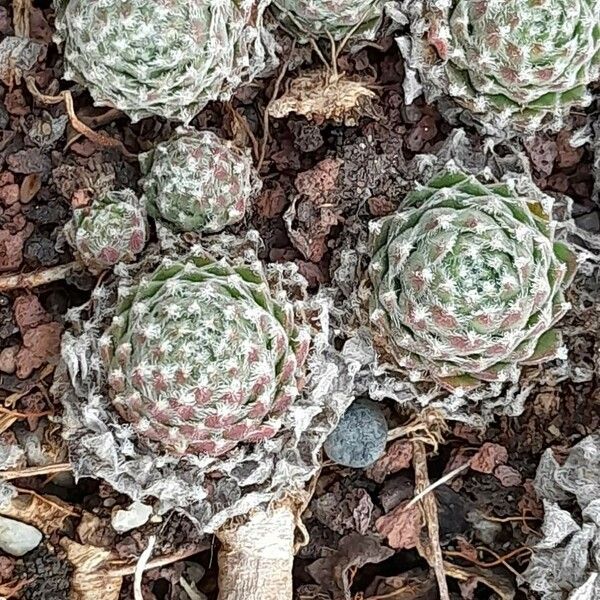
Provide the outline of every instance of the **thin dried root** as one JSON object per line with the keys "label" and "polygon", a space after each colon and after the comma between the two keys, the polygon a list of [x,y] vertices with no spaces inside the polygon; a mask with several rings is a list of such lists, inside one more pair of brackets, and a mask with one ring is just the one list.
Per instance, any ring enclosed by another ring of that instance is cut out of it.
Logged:
{"label": "thin dried root", "polygon": [[[263,115],[263,132],[257,164],[257,172],[260,173],[265,158],[266,150],[270,132],[269,126],[270,126],[269,120],[271,108],[276,101],[281,83],[288,69],[289,63],[289,57],[282,67],[274,85],[272,96],[268,103]],[[294,39],[290,53],[291,55],[295,48],[296,42]]]}
{"label": "thin dried root", "polygon": [[20,288],[29,289],[55,282],[63,280],[82,268],[77,262],[72,262],[66,264],[35,272],[11,275],[0,277],[0,292],[4,292]]}
{"label": "thin dried root", "polygon": [[[507,561],[512,559],[524,557],[523,556],[532,552],[531,548],[527,546],[522,546],[511,551],[504,555],[500,556],[488,548],[480,547],[476,549],[487,552],[496,557],[496,560],[489,562],[480,561],[458,551],[445,551],[444,554],[453,557],[459,557],[476,565],[483,568],[493,568],[502,565],[506,566]],[[510,566],[508,570],[513,570]]]}
{"label": "thin dried root", "polygon": [[[204,542],[178,550],[172,554],[161,556],[146,562],[144,566],[144,571],[160,568],[179,561],[184,560],[189,557],[195,555],[208,549],[210,547]],[[111,575],[115,577],[124,577],[134,574],[138,563],[126,562],[121,559],[107,562],[107,568]]]}
{"label": "thin dried root", "polygon": [[0,597],[3,600],[8,600],[15,597],[19,596],[19,593],[32,582],[32,579],[25,580],[19,581],[12,584],[0,584]]}
{"label": "thin dried root", "polygon": [[35,99],[44,104],[58,104],[64,101],[66,111],[70,121],[71,126],[78,132],[97,145],[106,148],[112,148],[117,150],[128,160],[133,161],[137,161],[137,156],[127,150],[121,141],[111,137],[105,133],[95,131],[86,125],[76,116],[70,91],[66,90],[61,92],[55,96],[49,96],[44,94],[38,89],[34,78],[30,76],[26,78],[26,84],[29,91]]}
{"label": "thin dried root", "polygon": [[[440,600],[450,600],[442,551],[439,538],[439,524],[437,502],[434,494],[425,494],[420,501],[422,511],[427,528],[427,542],[420,550],[434,571],[438,585]],[[417,440],[413,445],[413,464],[415,472],[415,490],[419,492],[426,491],[430,484],[427,462],[427,455],[425,444]]]}
{"label": "thin dried root", "polygon": [[422,490],[414,497],[408,503],[403,509],[406,510],[424,498],[428,494],[438,487],[444,484],[463,471],[470,467],[470,463],[468,462],[464,464],[451,471],[439,479]]}
{"label": "thin dried root", "polygon": [[444,442],[444,435],[449,429],[445,420],[441,414],[435,410],[425,410],[410,420],[406,425],[392,429],[388,432],[387,441],[389,442],[402,437],[410,437],[412,441],[419,440],[432,448],[433,452],[437,452],[439,445]]}
{"label": "thin dried root", "polygon": [[17,36],[26,38],[30,36],[30,17],[32,5],[32,0],[13,0],[13,19],[15,34]]}
{"label": "thin dried root", "polygon": [[57,463],[38,467],[28,467],[28,468],[0,471],[0,479],[5,481],[9,480],[42,475],[54,474],[73,471],[70,463]]}

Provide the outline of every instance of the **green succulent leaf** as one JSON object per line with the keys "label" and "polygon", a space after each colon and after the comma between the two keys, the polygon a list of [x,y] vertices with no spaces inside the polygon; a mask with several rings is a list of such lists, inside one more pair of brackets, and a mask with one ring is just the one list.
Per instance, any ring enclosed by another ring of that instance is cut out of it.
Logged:
{"label": "green succulent leaf", "polygon": [[514,191],[508,196],[506,186],[484,184],[472,176],[457,171],[442,174],[407,197],[405,209],[372,223],[370,244],[372,260],[368,271],[372,287],[370,315],[377,345],[386,359],[396,366],[408,370],[415,379],[430,377],[449,388],[471,389],[474,382],[515,380],[521,364],[555,358],[559,354],[560,337],[551,329],[569,308],[563,293],[571,281],[576,264],[575,255],[565,243],[554,241],[554,225],[547,214],[540,214],[541,204]]}
{"label": "green succulent leaf", "polygon": [[295,326],[292,302],[273,299],[262,273],[246,266],[190,258],[180,262],[165,261],[148,278],[141,281],[122,302],[109,328],[101,340],[101,354],[106,365],[113,403],[120,414],[140,436],[160,442],[168,452],[218,456],[232,450],[240,443],[258,443],[273,437],[280,427],[280,417],[290,406],[298,395],[310,342],[309,330]]}
{"label": "green succulent leaf", "polygon": [[341,40],[349,36],[364,39],[374,39],[383,18],[385,0],[274,0],[272,6],[277,17],[288,27],[298,34],[301,41],[305,42],[311,37],[326,37],[330,36],[335,40]]}

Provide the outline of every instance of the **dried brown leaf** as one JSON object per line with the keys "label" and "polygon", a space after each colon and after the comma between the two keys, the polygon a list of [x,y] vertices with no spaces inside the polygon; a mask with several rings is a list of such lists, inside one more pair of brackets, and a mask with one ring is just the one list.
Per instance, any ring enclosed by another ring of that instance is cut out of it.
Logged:
{"label": "dried brown leaf", "polygon": [[350,80],[344,75],[334,75],[329,72],[320,70],[306,73],[293,80],[282,97],[272,102],[269,108],[269,114],[275,118],[285,118],[291,113],[302,115],[308,119],[320,123],[328,120],[354,126],[359,118],[366,115],[375,116],[373,111],[372,102],[376,95],[364,82]]}
{"label": "dried brown leaf", "polygon": [[34,526],[48,536],[56,532],[62,532],[65,528],[67,518],[78,516],[78,511],[72,506],[56,497],[48,495],[44,496],[34,493],[22,493],[11,500],[10,505],[0,507],[0,514]]}
{"label": "dried brown leaf", "polygon": [[62,331],[62,327],[57,321],[40,325],[32,329],[27,330],[23,337],[23,346],[17,356],[17,377],[23,379],[29,376],[36,369],[47,363],[54,364],[59,361],[60,343]]}
{"label": "dried brown leaf", "polygon": [[74,569],[71,582],[71,600],[118,600],[123,579],[121,575],[114,575],[109,568],[109,561],[111,557],[110,551],[92,546],[79,544],[67,538],[63,538],[60,543],[67,553],[67,557]]}
{"label": "dried brown leaf", "polygon": [[312,563],[307,569],[314,580],[324,588],[332,593],[335,599],[341,599],[350,600],[351,596],[350,590],[355,572],[359,568],[369,563],[380,563],[394,554],[393,550],[382,546],[381,541],[373,536],[364,536],[357,533],[352,533],[342,539],[336,552]]}
{"label": "dried brown leaf", "polygon": [[365,600],[438,600],[437,586],[431,571],[417,568],[395,576],[389,577],[384,577],[378,576],[374,580],[368,587],[365,592]]}
{"label": "dried brown leaf", "polygon": [[501,600],[513,600],[515,596],[515,590],[513,581],[497,569],[484,569],[476,566],[466,567],[461,567],[448,562],[444,562],[444,569],[447,575],[456,579],[464,582],[472,580],[473,578],[498,594]]}

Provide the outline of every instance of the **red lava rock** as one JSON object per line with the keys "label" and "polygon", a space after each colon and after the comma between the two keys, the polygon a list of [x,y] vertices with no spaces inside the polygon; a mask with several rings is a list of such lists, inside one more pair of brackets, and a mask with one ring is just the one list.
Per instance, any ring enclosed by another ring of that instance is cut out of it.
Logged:
{"label": "red lava rock", "polygon": [[563,193],[567,192],[569,188],[569,181],[567,176],[563,173],[557,173],[549,178],[547,183],[548,187],[555,191]]}
{"label": "red lava rock", "polygon": [[24,229],[14,234],[5,229],[0,231],[0,272],[4,272],[16,270],[20,267],[23,259],[23,249],[25,241],[31,234],[33,230],[33,226],[29,226]]}
{"label": "red lava rock", "polygon": [[409,549],[414,548],[417,544],[422,526],[421,510],[418,504],[414,504],[410,508],[405,509],[408,501],[400,504],[389,513],[381,517],[376,521],[375,526],[378,532],[382,535],[387,538],[388,545],[395,549]]}
{"label": "red lava rock", "polygon": [[17,367],[16,374],[18,378],[23,379],[29,377],[33,371],[45,364],[58,362],[59,356],[62,327],[58,322],[50,322],[28,330],[23,336],[23,346],[19,351],[17,355]]}
{"label": "red lava rock", "polygon": [[21,88],[14,88],[11,92],[7,93],[4,102],[5,107],[8,112],[14,116],[24,116],[30,113],[30,109]]}
{"label": "red lava rock", "polygon": [[494,475],[501,483],[505,487],[509,487],[518,486],[522,485],[523,480],[521,474],[515,469],[507,465],[498,465],[494,471]]}
{"label": "red lava rock", "polygon": [[13,204],[19,200],[19,185],[14,183],[1,187],[0,188],[0,202],[5,206],[9,206]]}
{"label": "red lava rock", "polygon": [[87,139],[85,139],[82,141],[73,143],[70,147],[72,151],[81,156],[88,158],[95,154],[98,150],[97,146],[94,143]]}
{"label": "red lava rock", "polygon": [[398,472],[411,466],[413,455],[413,446],[411,442],[404,440],[395,440],[388,448],[385,454],[375,462],[376,463],[367,469],[366,474],[369,478],[381,484],[388,475]]}
{"label": "red lava rock", "polygon": [[22,334],[29,330],[42,324],[48,323],[52,320],[35,295],[30,294],[21,296],[15,299],[13,306],[13,312],[15,320]]}
{"label": "red lava rock", "polygon": [[536,136],[524,143],[528,154],[533,164],[537,170],[542,176],[546,177],[550,175],[554,168],[554,164],[558,154],[557,145],[555,141],[550,139],[545,139],[540,136]]}
{"label": "red lava rock", "polygon": [[464,423],[456,423],[453,428],[453,435],[461,439],[467,440],[470,444],[477,445],[481,443],[481,430],[470,426]]}
{"label": "red lava rock", "polygon": [[15,372],[16,368],[16,357],[19,350],[19,346],[12,346],[2,349],[0,352],[0,372],[11,374]]}
{"label": "red lava rock", "polygon": [[1,173],[0,174],[0,188],[9,184],[13,184],[15,181],[14,175],[9,171],[5,171]]}
{"label": "red lava rock", "polygon": [[274,187],[269,189],[263,189],[256,200],[256,206],[260,215],[266,218],[272,218],[282,214],[287,204],[287,201],[285,193],[282,187],[279,183],[276,183]]}
{"label": "red lava rock", "polygon": [[582,147],[578,148],[574,148],[570,145],[571,133],[567,130],[561,130],[557,136],[556,140],[557,150],[557,166],[560,168],[569,168],[578,164],[581,160],[585,151]]}
{"label": "red lava rock", "polygon": [[385,216],[394,212],[396,207],[394,203],[384,196],[374,196],[368,199],[368,204],[369,210],[372,215],[377,217],[381,216]]}
{"label": "red lava rock", "polygon": [[298,174],[295,180],[295,185],[298,191],[313,200],[321,199],[323,195],[334,190],[342,162],[338,159],[331,159],[327,158],[320,162],[312,169]]}
{"label": "red lava rock", "polygon": [[475,456],[471,459],[470,464],[471,468],[476,471],[488,474],[493,473],[495,468],[499,465],[505,464],[508,458],[508,453],[505,447],[491,442],[486,442],[481,447]]}
{"label": "red lava rock", "polygon": [[53,32],[46,19],[41,9],[33,7],[30,10],[30,37],[45,44],[50,44],[52,41]]}
{"label": "red lava rock", "polygon": [[36,148],[29,148],[17,152],[8,156],[7,161],[9,167],[13,172],[22,174],[41,173],[49,173],[51,169],[51,162],[49,157]]}
{"label": "red lava rock", "polygon": [[0,7],[0,34],[8,36],[13,33],[12,25],[12,21],[9,14],[8,15],[8,10],[4,7]]}
{"label": "red lava rock", "polygon": [[414,152],[420,151],[428,141],[430,141],[436,137],[438,131],[435,118],[430,115],[424,115],[409,133],[406,140],[406,144],[408,149]]}

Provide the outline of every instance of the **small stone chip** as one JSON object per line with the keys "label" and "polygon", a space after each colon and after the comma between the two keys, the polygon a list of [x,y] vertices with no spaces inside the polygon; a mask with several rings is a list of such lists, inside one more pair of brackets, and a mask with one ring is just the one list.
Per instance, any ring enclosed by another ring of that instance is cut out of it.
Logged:
{"label": "small stone chip", "polygon": [[387,423],[383,412],[377,403],[364,399],[359,399],[352,404],[341,419],[337,427],[325,442],[324,448],[330,459],[341,465],[356,468],[364,468],[375,462],[384,453],[387,437]]}

